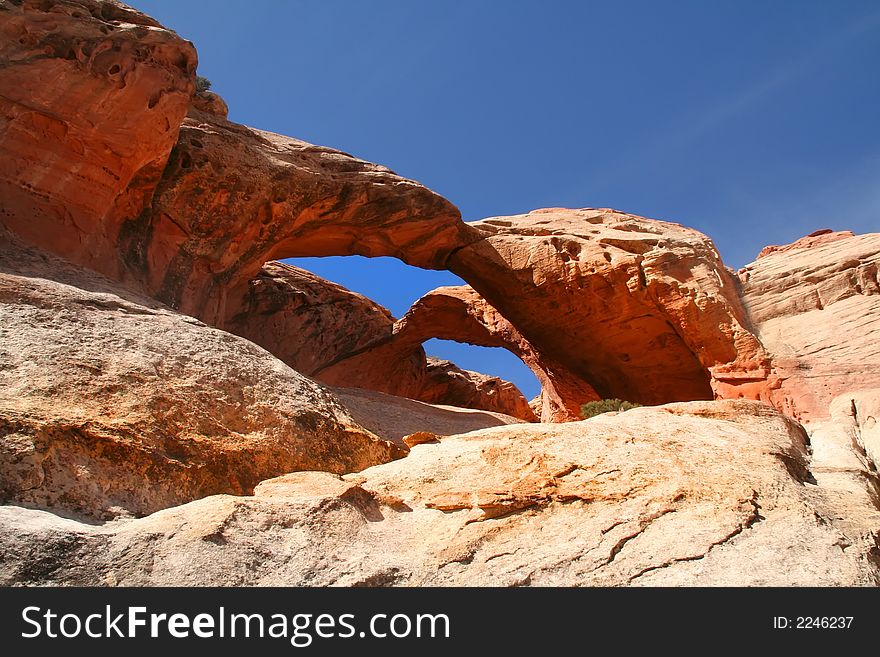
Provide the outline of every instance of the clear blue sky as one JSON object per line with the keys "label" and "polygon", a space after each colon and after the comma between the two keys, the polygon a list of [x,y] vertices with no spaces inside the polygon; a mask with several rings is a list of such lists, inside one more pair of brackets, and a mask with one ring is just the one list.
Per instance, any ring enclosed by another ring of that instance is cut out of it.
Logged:
{"label": "clear blue sky", "polygon": [[[880,3],[872,0],[518,2],[509,0],[423,1],[129,0],[197,45],[201,72],[228,102],[232,120],[340,149],[387,166],[434,189],[456,203],[466,220],[523,212],[543,206],[606,207],[687,224],[711,235],[729,266],[742,267],[767,243],[784,243],[819,228],[880,231]],[[398,317],[422,292],[458,280],[450,274],[418,271],[386,259],[349,258],[301,261],[301,265],[380,301]],[[512,378],[531,397],[537,386],[515,358],[482,350],[431,345],[432,350],[465,366]]]}

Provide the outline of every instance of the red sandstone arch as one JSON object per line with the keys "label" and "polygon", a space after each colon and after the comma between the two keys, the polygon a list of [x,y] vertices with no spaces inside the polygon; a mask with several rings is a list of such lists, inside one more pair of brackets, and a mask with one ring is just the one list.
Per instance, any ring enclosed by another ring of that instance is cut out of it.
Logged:
{"label": "red sandstone arch", "polygon": [[[748,392],[769,373],[763,347],[750,331],[736,285],[708,237],[684,227],[607,210],[546,210],[465,225],[452,203],[415,182],[341,152],[236,124],[191,105],[196,64],[191,45],[133,10],[118,7],[122,20],[156,28],[148,30],[118,30],[100,14],[52,12],[52,3],[25,2],[0,13],[3,56],[11,64],[0,69],[0,163],[0,216],[5,225],[35,244],[118,279],[214,326],[230,326],[247,311],[250,287],[266,261],[286,257],[332,255],[393,256],[414,266],[455,271],[505,320],[477,321],[484,302],[474,300],[464,311],[454,295],[420,317],[436,320],[441,327],[428,332],[414,315],[374,350],[391,349],[417,335],[445,331],[448,338],[502,342],[540,373],[553,420],[573,417],[579,404],[595,394],[649,403],[712,397],[715,390]],[[342,344],[339,363],[368,357],[362,344],[352,353]],[[440,318],[463,311],[461,326]]]}

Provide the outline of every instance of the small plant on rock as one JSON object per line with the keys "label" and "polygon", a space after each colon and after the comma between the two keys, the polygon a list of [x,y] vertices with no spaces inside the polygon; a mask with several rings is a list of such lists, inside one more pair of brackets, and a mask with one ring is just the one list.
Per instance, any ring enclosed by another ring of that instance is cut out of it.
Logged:
{"label": "small plant on rock", "polygon": [[203,92],[208,91],[211,87],[211,81],[207,78],[198,74],[196,77],[196,90],[199,92]]}
{"label": "small plant on rock", "polygon": [[641,406],[641,404],[613,398],[615,399],[604,399],[586,403],[581,406],[582,418],[587,419],[600,414],[615,411],[620,412]]}

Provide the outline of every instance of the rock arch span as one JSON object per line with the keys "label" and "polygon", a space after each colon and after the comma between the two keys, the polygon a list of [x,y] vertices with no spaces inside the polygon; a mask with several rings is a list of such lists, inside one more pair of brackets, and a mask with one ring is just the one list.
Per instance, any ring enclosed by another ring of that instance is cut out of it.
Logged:
{"label": "rock arch span", "polygon": [[[710,240],[693,229],[607,210],[548,210],[465,225],[454,206],[421,185],[343,153],[251,129],[191,109],[149,212],[134,220],[124,250],[127,270],[139,272],[151,293],[173,306],[231,331],[247,307],[248,288],[266,259],[331,255],[392,256],[414,266],[451,270],[465,280],[485,303],[510,326],[498,334],[486,329],[477,341],[473,325],[459,325],[436,314],[443,335],[413,330],[413,340],[434,337],[508,348],[527,363],[543,384],[541,418],[556,421],[578,419],[580,404],[598,397],[617,397],[651,404],[713,397],[713,382],[745,371],[748,379],[766,377],[766,362],[760,344],[747,328],[734,277],[727,271]],[[400,380],[397,390],[415,390],[409,383],[422,360],[417,349],[403,344],[406,333],[374,355],[378,362],[389,363],[388,351],[395,348],[393,366],[382,369],[379,378]],[[345,360],[349,379],[370,388],[368,372],[357,374],[350,368],[370,360],[358,345],[319,374],[331,378]],[[419,309],[420,317],[431,318],[425,302]],[[371,344],[374,352],[384,339]]]}
{"label": "rock arch span", "polygon": [[[517,333],[511,342],[490,330],[481,339],[502,342],[531,365],[545,385],[543,419],[572,420],[580,403],[601,395],[651,403],[706,398],[723,389],[725,395],[760,395],[754,383],[767,379],[767,360],[742,311],[736,281],[725,268],[710,240],[694,230],[607,210],[548,210],[466,224],[453,204],[420,184],[339,151],[230,122],[219,98],[193,94],[196,62],[193,46],[139,13],[123,8],[119,16],[50,12],[36,3],[27,3],[28,12],[13,4],[0,14],[4,56],[11,64],[0,70],[2,129],[0,133],[0,214],[5,225],[34,244],[99,271],[211,325],[234,330],[251,307],[253,283],[263,281],[262,265],[278,258],[335,255],[393,256],[418,267],[451,270],[465,280]],[[334,347],[339,363],[383,346],[369,341],[376,328],[369,322]],[[475,326],[448,327],[447,339],[474,339]],[[259,317],[283,333],[281,316],[265,310]],[[284,340],[262,343],[286,360]],[[63,81],[65,93],[44,93],[55,79]],[[391,368],[402,376],[412,364],[402,361]],[[401,344],[392,326],[390,342]],[[151,26],[147,38],[137,24]]]}

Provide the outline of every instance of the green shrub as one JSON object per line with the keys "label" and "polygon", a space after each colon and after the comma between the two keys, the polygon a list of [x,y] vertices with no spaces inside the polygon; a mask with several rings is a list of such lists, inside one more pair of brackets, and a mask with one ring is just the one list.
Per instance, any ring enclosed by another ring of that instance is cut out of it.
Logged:
{"label": "green shrub", "polygon": [[615,411],[624,411],[641,406],[641,404],[622,400],[616,399],[605,399],[586,403],[581,406],[581,412],[584,419],[587,419],[603,413]]}
{"label": "green shrub", "polygon": [[207,78],[198,74],[196,77],[196,87],[197,91],[201,92],[208,91],[211,87],[211,81]]}

